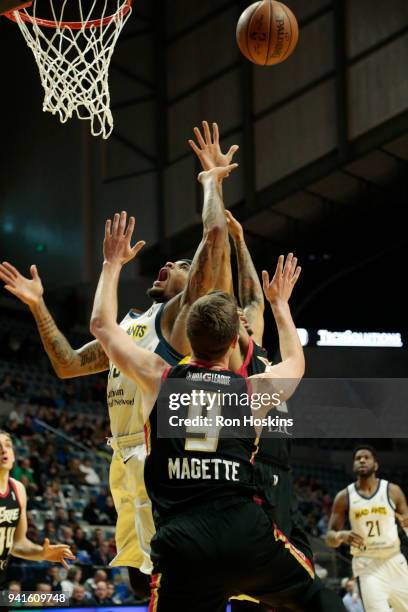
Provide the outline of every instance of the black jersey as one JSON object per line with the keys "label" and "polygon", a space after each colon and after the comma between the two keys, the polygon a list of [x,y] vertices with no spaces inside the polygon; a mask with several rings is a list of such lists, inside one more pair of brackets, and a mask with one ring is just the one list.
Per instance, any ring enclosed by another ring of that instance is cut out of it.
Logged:
{"label": "black jersey", "polygon": [[[283,437],[271,437],[263,435],[259,440],[258,451],[255,457],[255,461],[262,461],[269,464],[278,466],[284,469],[289,469],[289,464],[291,449],[291,441]],[[238,372],[242,376],[246,377],[265,372],[266,367],[270,364],[267,351],[255,343],[250,336],[247,354],[243,364]]]}
{"label": "black jersey", "polygon": [[[191,417],[191,404],[181,406],[171,414],[175,385],[185,393],[202,392],[214,395],[231,392],[248,392],[245,379],[232,371],[214,371],[196,363],[190,363],[185,365],[177,365],[166,372],[158,399],[145,426],[147,450],[148,454],[145,465],[145,482],[147,491],[152,503],[156,521],[167,516],[189,508],[193,505],[228,496],[250,496],[255,492],[254,475],[251,459],[255,450],[255,431],[252,427],[246,428],[246,437],[233,436],[227,437],[231,432],[222,426],[214,430],[214,419],[212,414],[212,425],[182,426],[182,420]],[[158,428],[168,417],[169,413],[180,425],[177,431],[178,436],[158,437]],[[231,414],[251,416],[251,408],[236,405],[226,408],[219,402],[217,406],[217,415],[225,418]],[[205,402],[197,407],[202,414],[208,407]]]}
{"label": "black jersey", "polygon": [[21,512],[21,506],[15,482],[12,478],[9,478],[5,494],[0,494],[0,582],[4,582],[5,578],[6,570],[13,545],[14,539],[14,534],[20,518]]}

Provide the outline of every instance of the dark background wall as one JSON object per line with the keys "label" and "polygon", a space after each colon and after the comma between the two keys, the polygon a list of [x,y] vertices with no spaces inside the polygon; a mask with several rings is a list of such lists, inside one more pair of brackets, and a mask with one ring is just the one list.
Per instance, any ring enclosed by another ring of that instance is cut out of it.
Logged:
{"label": "dark background wall", "polygon": [[[2,62],[0,198],[0,257],[13,261],[25,271],[32,262],[38,263],[50,300],[61,306],[67,298],[78,299],[78,318],[85,324],[99,268],[104,219],[122,208],[137,216],[137,234],[149,243],[139,260],[125,271],[121,300],[123,311],[130,305],[147,306],[145,291],[163,261],[193,253],[200,236],[201,193],[195,179],[198,168],[186,142],[202,119],[220,122],[223,148],[238,142],[240,168],[225,186],[225,202],[245,224],[248,242],[258,268],[273,268],[278,253],[294,249],[301,259],[305,272],[292,302],[298,326],[396,331],[406,328],[406,300],[404,291],[405,211],[408,194],[406,172],[408,160],[408,89],[406,73],[408,58],[408,4],[403,0],[391,0],[374,6],[369,0],[337,0],[287,1],[300,22],[299,46],[289,60],[273,68],[254,67],[240,57],[234,38],[235,23],[248,2],[221,0],[191,3],[186,0],[138,0],[113,55],[110,78],[115,129],[108,142],[90,137],[87,123],[75,119],[64,125],[41,109],[42,90],[33,58],[15,25],[2,18],[0,22],[0,47]],[[272,345],[272,332],[266,337]]]}

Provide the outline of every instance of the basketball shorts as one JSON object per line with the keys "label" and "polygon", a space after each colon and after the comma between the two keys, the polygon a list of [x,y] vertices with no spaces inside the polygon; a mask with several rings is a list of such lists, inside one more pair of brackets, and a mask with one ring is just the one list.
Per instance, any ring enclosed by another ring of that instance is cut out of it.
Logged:
{"label": "basketball shorts", "polygon": [[160,523],[157,531],[151,542],[153,570],[151,586],[152,593],[149,612],[224,612],[230,596],[245,594],[272,607],[280,607],[290,602],[291,609],[306,612],[316,612],[321,609],[330,612],[344,612],[345,608],[339,598],[329,591],[327,606],[323,608],[319,602],[327,590],[315,576],[312,562],[279,531],[262,507],[249,498],[233,498],[229,497],[190,508]]}
{"label": "basketball shorts", "polygon": [[[137,434],[133,436],[122,436],[111,440],[110,444],[114,450],[111,463],[109,479],[111,492],[117,513],[117,521],[115,534],[117,553],[110,566],[128,566],[138,568],[145,574],[151,574],[152,566],[150,558],[150,541],[155,531],[150,500],[147,495],[144,482],[144,468],[146,452],[143,434]],[[138,442],[134,447],[129,445]]]}
{"label": "basketball shorts", "polygon": [[366,612],[389,612],[391,605],[393,612],[408,612],[408,566],[406,558],[402,554],[398,554],[386,559],[377,559],[361,557],[353,557],[353,573],[356,578],[361,598]]}
{"label": "basketball shorts", "polygon": [[254,469],[255,467],[255,478],[259,496],[265,501],[265,510],[271,513],[271,517],[278,526],[281,531],[290,538],[291,542],[304,553],[307,557],[312,558],[312,550],[307,535],[301,527],[301,520],[298,509],[298,502],[294,491],[292,473],[288,470],[282,468],[255,458]]}

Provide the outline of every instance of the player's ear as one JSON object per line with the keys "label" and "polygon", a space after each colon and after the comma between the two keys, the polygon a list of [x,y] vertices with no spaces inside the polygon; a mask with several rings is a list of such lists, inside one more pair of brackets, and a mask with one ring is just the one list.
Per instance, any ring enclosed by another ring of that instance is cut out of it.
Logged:
{"label": "player's ear", "polygon": [[239,340],[239,334],[237,334],[237,335],[234,339],[231,344],[231,348],[234,349],[235,349],[236,346]]}

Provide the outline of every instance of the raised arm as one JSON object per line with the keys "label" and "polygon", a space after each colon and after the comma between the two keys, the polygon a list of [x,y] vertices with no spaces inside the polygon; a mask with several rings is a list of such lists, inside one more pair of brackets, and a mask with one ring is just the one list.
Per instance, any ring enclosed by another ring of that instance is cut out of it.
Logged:
{"label": "raised arm", "polygon": [[224,265],[230,270],[230,257],[226,255],[227,241],[228,236],[225,213],[221,189],[222,180],[238,165],[233,165],[214,169],[200,173],[199,179],[203,187],[204,193],[203,220],[203,237],[193,259],[190,269],[186,287],[179,298],[166,305],[165,314],[168,318],[170,330],[170,343],[180,354],[187,354],[191,351],[186,331],[186,321],[190,307],[198,298],[214,290],[230,291],[231,282],[231,271],[227,274],[219,274]]}
{"label": "raised arm", "polygon": [[262,271],[263,287],[266,298],[270,304],[278,330],[280,351],[282,360],[279,364],[270,367],[263,373],[250,378],[258,379],[267,378],[291,379],[296,386],[304,374],[305,364],[303,349],[290,311],[289,300],[295,285],[300,275],[301,269],[297,264],[297,260],[291,252],[287,257],[285,263],[283,254],[279,257],[275,273],[270,282],[268,272]]}
{"label": "raised arm", "polygon": [[[239,145],[232,145],[225,155],[221,150],[219,138],[219,128],[217,123],[212,123],[212,134],[207,121],[202,121],[202,127],[203,135],[198,127],[193,128],[197,143],[189,139],[189,144],[196,155],[204,172],[217,168],[224,168],[232,165],[232,161],[235,154],[239,150]],[[218,268],[218,276],[215,282],[215,288],[226,292],[233,293],[231,265],[230,264],[230,246],[228,236],[228,232],[225,232],[225,239],[224,248]]]}
{"label": "raised arm", "polygon": [[117,288],[122,266],[135,257],[144,244],[142,240],[132,247],[130,245],[135,224],[135,220],[132,216],[126,229],[127,214],[123,211],[120,215],[115,213],[113,224],[109,219],[106,223],[104,244],[103,248],[104,256],[103,266],[95,296],[90,328],[93,335],[98,339],[107,355],[122,373],[136,381],[142,391],[149,399],[144,408],[150,409],[158,393],[163,372],[169,366],[162,358],[146,349],[139,347],[117,323]]}
{"label": "raised arm", "polygon": [[252,330],[254,339],[257,344],[262,345],[263,334],[264,330],[264,297],[261,284],[250,254],[245,242],[243,229],[241,225],[234,217],[231,212],[227,210],[226,213],[229,233],[233,241],[237,258],[238,276],[239,300],[249,324]]}
{"label": "raised arm", "polygon": [[104,371],[109,368],[109,361],[100,344],[94,340],[79,349],[73,349],[68,341],[58,328],[43,299],[43,286],[39,275],[36,266],[32,265],[30,269],[31,279],[23,276],[14,266],[7,262],[3,262],[0,266],[0,279],[5,283],[5,289],[17,297],[28,306],[34,317],[45,350],[58,377],[63,378],[77,377]]}
{"label": "raised arm", "polygon": [[226,290],[225,281],[220,272],[222,262],[230,268],[230,260],[224,262],[223,255],[226,248],[228,233],[222,191],[222,182],[238,164],[216,168],[200,173],[198,178],[203,188],[204,200],[202,217],[203,223],[203,237],[193,259],[186,288],[183,293],[181,304],[191,304],[203,295],[212,290]]}
{"label": "raised arm", "polygon": [[61,563],[64,567],[68,569],[68,565],[65,559],[76,560],[68,545],[51,545],[48,539],[45,539],[42,546],[35,543],[28,539],[26,535],[27,531],[27,516],[26,512],[27,500],[26,491],[24,486],[21,482],[14,480],[14,483],[17,489],[21,507],[21,511],[19,521],[14,536],[13,546],[11,552],[13,556],[29,560],[35,560],[39,561],[46,560]]}
{"label": "raised arm", "polygon": [[347,512],[348,512],[348,498],[347,489],[344,489],[338,493],[334,501],[331,514],[328,525],[328,530],[326,536],[326,541],[327,545],[333,548],[338,548],[342,543],[352,544],[357,547],[363,546],[364,542],[363,538],[350,530],[343,530],[344,525]]}

